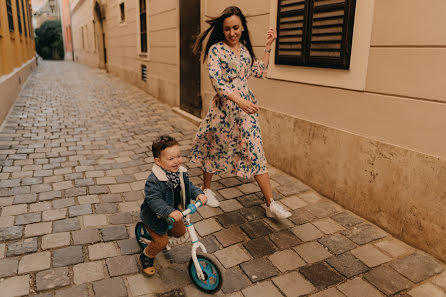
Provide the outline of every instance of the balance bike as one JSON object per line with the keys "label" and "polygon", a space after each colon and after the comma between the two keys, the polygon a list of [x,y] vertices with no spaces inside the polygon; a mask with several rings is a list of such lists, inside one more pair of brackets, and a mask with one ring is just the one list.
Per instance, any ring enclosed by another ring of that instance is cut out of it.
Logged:
{"label": "balance bike", "polygon": [[[217,261],[213,256],[208,254],[205,247],[198,239],[198,237],[194,227],[190,220],[190,215],[196,212],[197,208],[202,207],[202,202],[200,200],[194,204],[189,204],[186,210],[182,212],[186,222],[186,225],[192,245],[191,258],[188,265],[188,272],[191,279],[196,286],[202,291],[209,294],[217,291],[221,288],[223,280],[220,268],[218,266]],[[145,248],[152,239],[143,222],[138,222],[135,228],[135,234],[139,245],[144,250]],[[172,228],[175,221],[172,217],[166,219],[169,226],[169,230]],[[201,252],[196,250],[200,248]]]}

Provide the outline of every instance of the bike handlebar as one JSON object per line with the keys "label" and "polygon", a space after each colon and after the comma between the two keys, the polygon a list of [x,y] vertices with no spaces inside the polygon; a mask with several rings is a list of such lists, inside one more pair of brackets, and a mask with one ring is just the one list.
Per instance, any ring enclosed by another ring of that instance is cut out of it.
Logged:
{"label": "bike handlebar", "polygon": [[[201,201],[198,201],[194,204],[190,204],[186,207],[188,208],[182,212],[183,218],[187,215],[196,212],[197,208],[198,208],[204,205],[202,203]],[[173,224],[175,223],[175,219],[171,217],[167,217],[166,221],[169,226],[168,227],[169,229],[173,228]]]}

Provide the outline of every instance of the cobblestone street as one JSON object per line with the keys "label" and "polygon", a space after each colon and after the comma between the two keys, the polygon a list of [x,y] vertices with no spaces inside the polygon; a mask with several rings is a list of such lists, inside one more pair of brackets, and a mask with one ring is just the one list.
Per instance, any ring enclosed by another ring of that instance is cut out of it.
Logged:
{"label": "cobblestone street", "polygon": [[[0,296],[104,296],[109,297],[132,296],[208,296],[197,289],[188,277],[187,264],[190,258],[190,244],[182,244],[160,253],[155,261],[158,274],[150,278],[142,275],[139,260],[140,249],[134,237],[134,227],[138,220],[144,185],[153,163],[150,147],[153,139],[162,134],[170,134],[179,140],[191,180],[198,185],[201,181],[201,170],[188,161],[187,155],[197,127],[143,91],[103,71],[68,62],[40,62],[39,66],[29,78],[0,131]],[[292,217],[282,221],[266,218],[264,200],[256,183],[229,175],[215,176],[212,187],[221,202],[220,208],[201,207],[193,217],[197,231],[206,247],[218,260],[224,269],[224,285],[215,296],[250,297],[302,296],[321,297],[376,297],[380,296],[421,297],[446,297],[446,274],[443,264],[431,256],[401,242],[379,228],[323,197],[298,180],[270,166],[270,172],[276,200],[292,211]]]}

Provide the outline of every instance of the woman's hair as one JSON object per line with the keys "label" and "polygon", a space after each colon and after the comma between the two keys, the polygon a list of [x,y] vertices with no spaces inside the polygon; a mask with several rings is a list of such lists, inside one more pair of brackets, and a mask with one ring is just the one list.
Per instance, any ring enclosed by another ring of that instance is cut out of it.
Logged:
{"label": "woman's hair", "polygon": [[206,45],[203,62],[204,62],[208,54],[210,47],[215,44],[226,39],[223,32],[223,23],[225,19],[231,16],[235,15],[239,17],[242,23],[242,33],[240,38],[240,42],[246,46],[250,54],[252,59],[251,64],[255,61],[255,55],[250,41],[249,32],[247,25],[247,22],[245,17],[239,8],[235,6],[230,6],[225,9],[218,17],[212,17],[206,21],[210,26],[208,29],[200,33],[197,38],[194,45],[193,50],[194,54],[200,54],[202,51],[202,45],[204,40],[211,31],[210,36]]}
{"label": "woman's hair", "polygon": [[178,143],[176,139],[170,136],[166,135],[162,135],[155,140],[152,145],[152,149],[153,157],[158,159],[161,153],[164,149],[174,146],[179,144]]}

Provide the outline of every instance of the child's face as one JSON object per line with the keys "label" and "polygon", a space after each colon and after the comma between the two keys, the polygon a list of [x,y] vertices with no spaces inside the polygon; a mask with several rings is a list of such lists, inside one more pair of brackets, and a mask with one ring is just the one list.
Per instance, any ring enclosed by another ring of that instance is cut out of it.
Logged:
{"label": "child's face", "polygon": [[163,168],[165,170],[172,172],[177,172],[182,162],[182,159],[180,149],[178,145],[174,145],[174,146],[169,147],[161,151],[159,158],[155,158],[155,163],[159,166]]}

